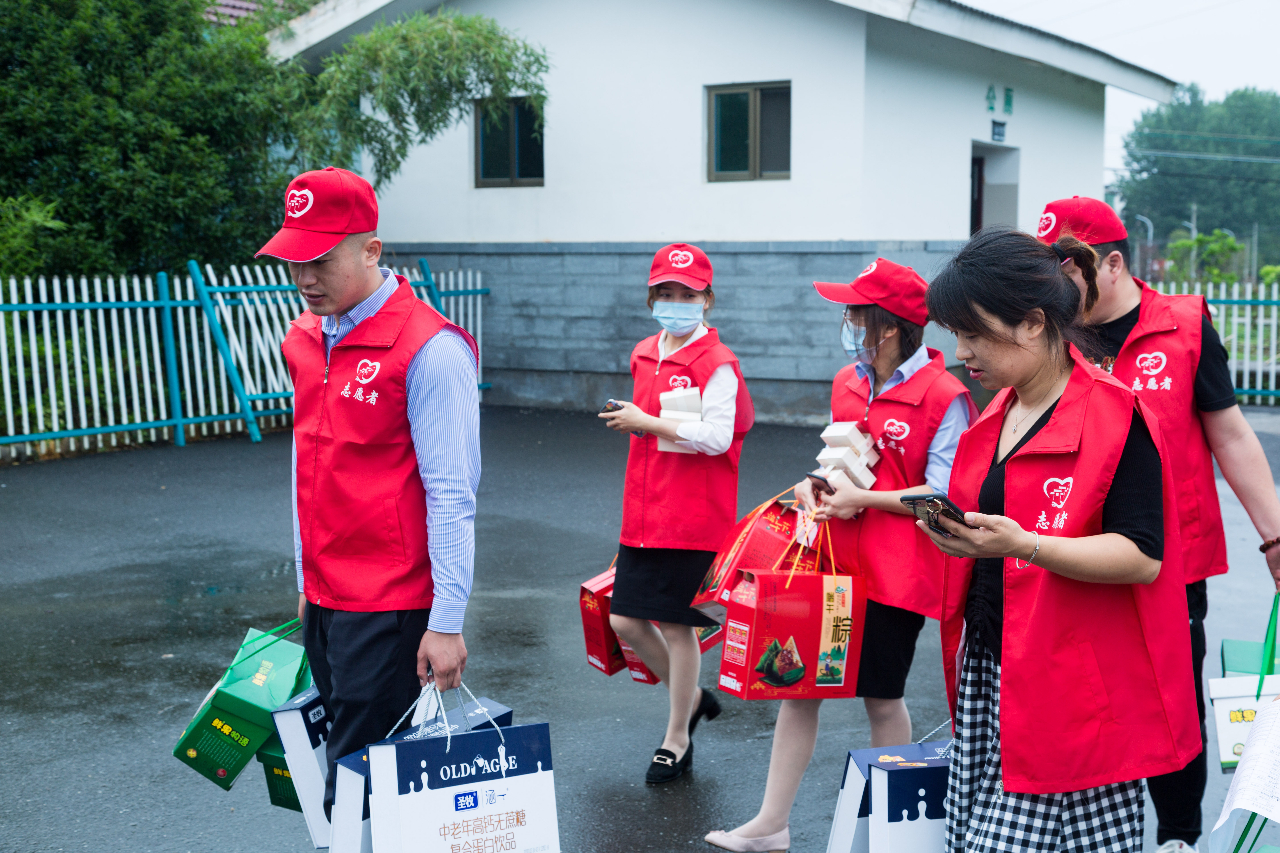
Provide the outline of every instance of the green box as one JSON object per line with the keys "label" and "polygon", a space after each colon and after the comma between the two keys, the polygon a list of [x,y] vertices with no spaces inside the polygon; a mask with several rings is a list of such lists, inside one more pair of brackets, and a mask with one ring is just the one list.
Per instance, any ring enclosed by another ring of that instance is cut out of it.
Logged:
{"label": "green box", "polygon": [[275,733],[272,712],[298,692],[300,683],[304,685],[311,679],[303,648],[298,644],[274,638],[257,640],[268,635],[251,628],[227,671],[203,701],[192,722],[183,732],[173,752],[178,759],[227,791],[253,756]]}
{"label": "green box", "polygon": [[[1223,677],[1229,677],[1260,674],[1263,650],[1263,643],[1239,640],[1225,639],[1222,642],[1221,653],[1223,672]],[[1278,647],[1273,672],[1280,672],[1280,649]]]}
{"label": "green box", "polygon": [[273,805],[301,812],[302,810],[285,757],[283,747],[278,734],[273,734],[266,743],[256,754],[257,759],[264,767],[270,800]]}

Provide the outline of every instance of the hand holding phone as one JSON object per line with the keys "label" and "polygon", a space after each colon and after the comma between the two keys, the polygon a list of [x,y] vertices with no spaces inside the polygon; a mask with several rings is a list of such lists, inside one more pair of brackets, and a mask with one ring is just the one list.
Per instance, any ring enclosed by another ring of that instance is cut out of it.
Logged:
{"label": "hand holding phone", "polygon": [[964,512],[958,507],[944,494],[935,492],[930,494],[905,495],[900,498],[901,503],[908,507],[917,518],[925,522],[931,530],[946,538],[950,538],[954,535],[938,524],[939,517],[945,517],[970,529],[979,529],[964,521]]}
{"label": "hand holding phone", "polygon": [[805,475],[811,482],[814,490],[822,494],[831,495],[835,494],[835,489],[831,485],[827,477],[814,473],[809,473]]}

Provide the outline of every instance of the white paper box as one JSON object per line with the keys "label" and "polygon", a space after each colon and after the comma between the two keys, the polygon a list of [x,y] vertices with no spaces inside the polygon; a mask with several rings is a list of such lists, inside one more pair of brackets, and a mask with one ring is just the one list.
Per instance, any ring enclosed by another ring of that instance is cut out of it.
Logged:
{"label": "white paper box", "polygon": [[322,701],[314,685],[273,712],[273,719],[284,749],[286,762],[315,848],[330,847],[330,823],[326,817],[323,804],[328,772],[326,753],[327,736],[332,723],[332,715]]}
{"label": "white paper box", "polygon": [[374,744],[369,747],[372,834],[376,853],[453,853],[454,846],[489,842],[489,849],[552,853],[560,852],[548,724],[504,727],[505,745],[496,729],[488,728],[453,736],[450,746],[442,737]]}
{"label": "white paper box", "polygon": [[1261,699],[1255,699],[1259,679],[1258,674],[1225,678],[1211,678],[1208,682],[1209,697],[1212,704],[1218,744],[1220,764],[1223,772],[1229,772],[1237,766],[1256,713],[1280,693],[1280,675],[1270,675],[1265,678]]}
{"label": "white paper box", "polygon": [[370,821],[365,815],[369,771],[366,749],[337,761],[336,767],[335,798],[332,810],[332,827],[330,853],[372,853],[372,839]]}
{"label": "white paper box", "polygon": [[876,481],[875,475],[864,465],[860,465],[848,474],[856,486],[863,489],[871,489]]}
{"label": "white paper box", "polygon": [[702,401],[700,389],[695,387],[677,389],[659,394],[660,406],[661,410],[701,413],[702,409]]}
{"label": "white paper box", "polygon": [[817,462],[824,467],[840,468],[848,475],[861,464],[861,458],[849,447],[825,447],[816,457]]}
{"label": "white paper box", "polygon": [[871,445],[871,439],[860,431],[855,422],[834,422],[826,427],[820,435],[826,445],[830,447],[852,447],[858,450]]}
{"label": "white paper box", "polygon": [[[701,422],[701,415],[697,412],[662,409],[659,416],[661,418],[684,422]],[[662,437],[658,437],[657,447],[659,451],[689,454],[697,454],[695,450],[679,446],[675,443]]]}
{"label": "white paper box", "polygon": [[943,806],[949,762],[949,740],[852,751],[846,756],[846,766],[826,853],[939,853],[944,847],[945,813]]}

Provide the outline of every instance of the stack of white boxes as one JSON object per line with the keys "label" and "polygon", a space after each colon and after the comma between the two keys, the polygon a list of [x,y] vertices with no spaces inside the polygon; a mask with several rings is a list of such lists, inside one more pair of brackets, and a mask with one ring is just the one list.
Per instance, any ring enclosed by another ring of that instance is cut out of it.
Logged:
{"label": "stack of white boxes", "polygon": [[[700,422],[702,407],[700,390],[697,386],[672,390],[659,395],[661,409],[659,418],[690,422]],[[698,451],[682,447],[667,439],[658,437],[658,451],[693,454]]]}
{"label": "stack of white boxes", "polygon": [[822,432],[821,436],[826,446],[816,459],[823,469],[823,475],[829,477],[837,470],[842,471],[858,488],[869,489],[874,485],[876,479],[870,468],[880,459],[871,437],[861,432],[854,422],[837,422],[830,425]]}

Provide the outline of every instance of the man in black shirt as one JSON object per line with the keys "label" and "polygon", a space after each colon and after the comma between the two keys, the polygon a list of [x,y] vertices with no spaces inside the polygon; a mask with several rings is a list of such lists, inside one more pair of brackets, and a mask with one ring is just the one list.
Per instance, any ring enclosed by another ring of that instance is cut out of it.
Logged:
{"label": "man in black shirt", "polygon": [[[1065,232],[1091,245],[1098,253],[1098,297],[1088,316],[1102,351],[1100,365],[1129,385],[1157,415],[1177,487],[1197,700],[1203,739],[1205,714],[1202,674],[1206,643],[1203,621],[1207,612],[1206,577],[1227,571],[1225,542],[1213,471],[1214,460],[1261,535],[1267,565],[1280,591],[1280,505],[1266,454],[1236,402],[1227,353],[1198,296],[1161,296],[1131,275],[1127,231],[1112,208],[1099,200],[1077,197],[1047,204],[1037,236],[1049,243]],[[1201,804],[1207,779],[1207,756],[1203,752],[1182,770],[1148,780],[1148,788],[1157,812],[1159,853],[1194,851],[1202,825]],[[1085,280],[1070,260],[1063,266],[1083,289]]]}

